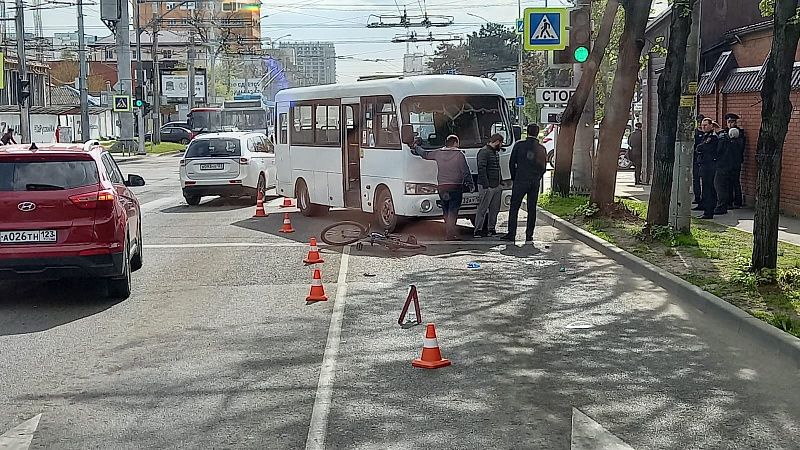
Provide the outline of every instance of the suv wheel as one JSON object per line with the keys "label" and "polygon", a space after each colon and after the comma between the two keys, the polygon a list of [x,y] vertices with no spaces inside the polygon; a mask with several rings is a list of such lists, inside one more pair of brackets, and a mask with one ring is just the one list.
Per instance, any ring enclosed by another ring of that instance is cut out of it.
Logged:
{"label": "suv wheel", "polygon": [[187,203],[188,204],[192,206],[196,206],[200,204],[201,198],[201,196],[197,195],[184,195],[184,197]]}
{"label": "suv wheel", "polygon": [[141,228],[141,222],[139,223],[138,232],[137,251],[135,255],[131,258],[131,272],[136,271],[142,268],[143,264],[143,240]]}
{"label": "suv wheel", "polygon": [[108,298],[117,299],[125,300],[131,295],[131,270],[129,240],[126,238],[125,248],[123,252],[123,276],[120,278],[112,278],[107,280]]}

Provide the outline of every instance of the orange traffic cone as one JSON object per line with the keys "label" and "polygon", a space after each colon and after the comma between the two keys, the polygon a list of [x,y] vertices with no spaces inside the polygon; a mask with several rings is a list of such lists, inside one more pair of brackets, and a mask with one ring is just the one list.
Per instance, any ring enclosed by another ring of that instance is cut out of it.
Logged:
{"label": "orange traffic cone", "polygon": [[283,225],[278,231],[282,233],[291,233],[295,232],[290,221],[289,214],[285,212],[284,216]]}
{"label": "orange traffic cone", "polygon": [[315,269],[313,273],[312,285],[311,287],[310,294],[307,296],[306,301],[326,301],[329,299],[325,294],[324,289],[321,278],[321,272],[319,269]]}
{"label": "orange traffic cone", "polygon": [[306,265],[324,263],[324,261],[321,257],[320,254],[315,237],[311,237],[310,242],[310,249],[307,256],[303,261]]}
{"label": "orange traffic cone", "polygon": [[259,190],[258,194],[255,215],[252,217],[267,217],[267,215],[264,208],[263,199],[263,192]]}
{"label": "orange traffic cone", "polygon": [[291,199],[292,198],[284,197],[283,204],[279,206],[282,208],[287,208],[292,207],[294,206]]}
{"label": "orange traffic cone", "polygon": [[438,343],[436,336],[435,325],[432,323],[427,323],[421,358],[412,360],[412,366],[420,368],[433,369],[444,367],[451,365],[450,360],[442,358]]}

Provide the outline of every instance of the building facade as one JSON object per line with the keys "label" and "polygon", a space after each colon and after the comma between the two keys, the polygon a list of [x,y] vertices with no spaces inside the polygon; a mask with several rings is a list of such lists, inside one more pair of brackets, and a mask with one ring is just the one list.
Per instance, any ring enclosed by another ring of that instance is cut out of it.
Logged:
{"label": "building facade", "polygon": [[332,42],[290,42],[292,43],[281,42],[278,49],[291,49],[293,52],[296,71],[297,86],[311,86],[328,84],[332,84],[336,82],[336,56],[335,47]]}

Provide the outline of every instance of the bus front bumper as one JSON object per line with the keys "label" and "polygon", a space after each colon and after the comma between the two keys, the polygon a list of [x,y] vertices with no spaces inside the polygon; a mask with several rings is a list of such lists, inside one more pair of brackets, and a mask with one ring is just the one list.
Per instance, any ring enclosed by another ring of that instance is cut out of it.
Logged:
{"label": "bus front bumper", "polygon": [[[442,216],[441,201],[437,193],[433,195],[410,195],[405,197],[408,199],[408,210],[400,215],[422,217],[433,217]],[[464,193],[462,205],[459,211],[459,216],[466,217],[473,215],[477,212],[479,201],[479,196],[477,192],[472,193]],[[501,191],[501,211],[508,211],[511,203],[511,189]]]}

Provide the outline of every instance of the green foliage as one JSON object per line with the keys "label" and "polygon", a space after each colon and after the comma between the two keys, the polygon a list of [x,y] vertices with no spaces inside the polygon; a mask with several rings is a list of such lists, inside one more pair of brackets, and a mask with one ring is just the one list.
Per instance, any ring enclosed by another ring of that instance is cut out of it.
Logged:
{"label": "green foliage", "polygon": [[[595,93],[596,121],[601,122],[604,116],[604,107],[610,95],[615,71],[617,65],[619,53],[619,44],[623,29],[625,14],[624,9],[619,9],[614,23],[609,44],[606,49],[603,61],[600,66],[595,83]],[[594,35],[596,36],[598,32],[606,6],[607,0],[602,0],[595,3],[592,8],[593,22],[595,24]]]}
{"label": "green foliage", "polygon": [[428,67],[435,73],[445,73],[450,70],[454,70],[461,74],[470,75],[478,75],[510,68],[516,67],[518,63],[518,55],[517,51],[519,39],[514,29],[495,23],[489,23],[482,26],[480,30],[469,35],[466,41],[458,44],[443,43],[439,45],[433,57],[428,63]]}
{"label": "green foliage", "polygon": [[583,216],[587,218],[595,216],[600,210],[596,203],[586,203],[575,209],[575,216]]}

